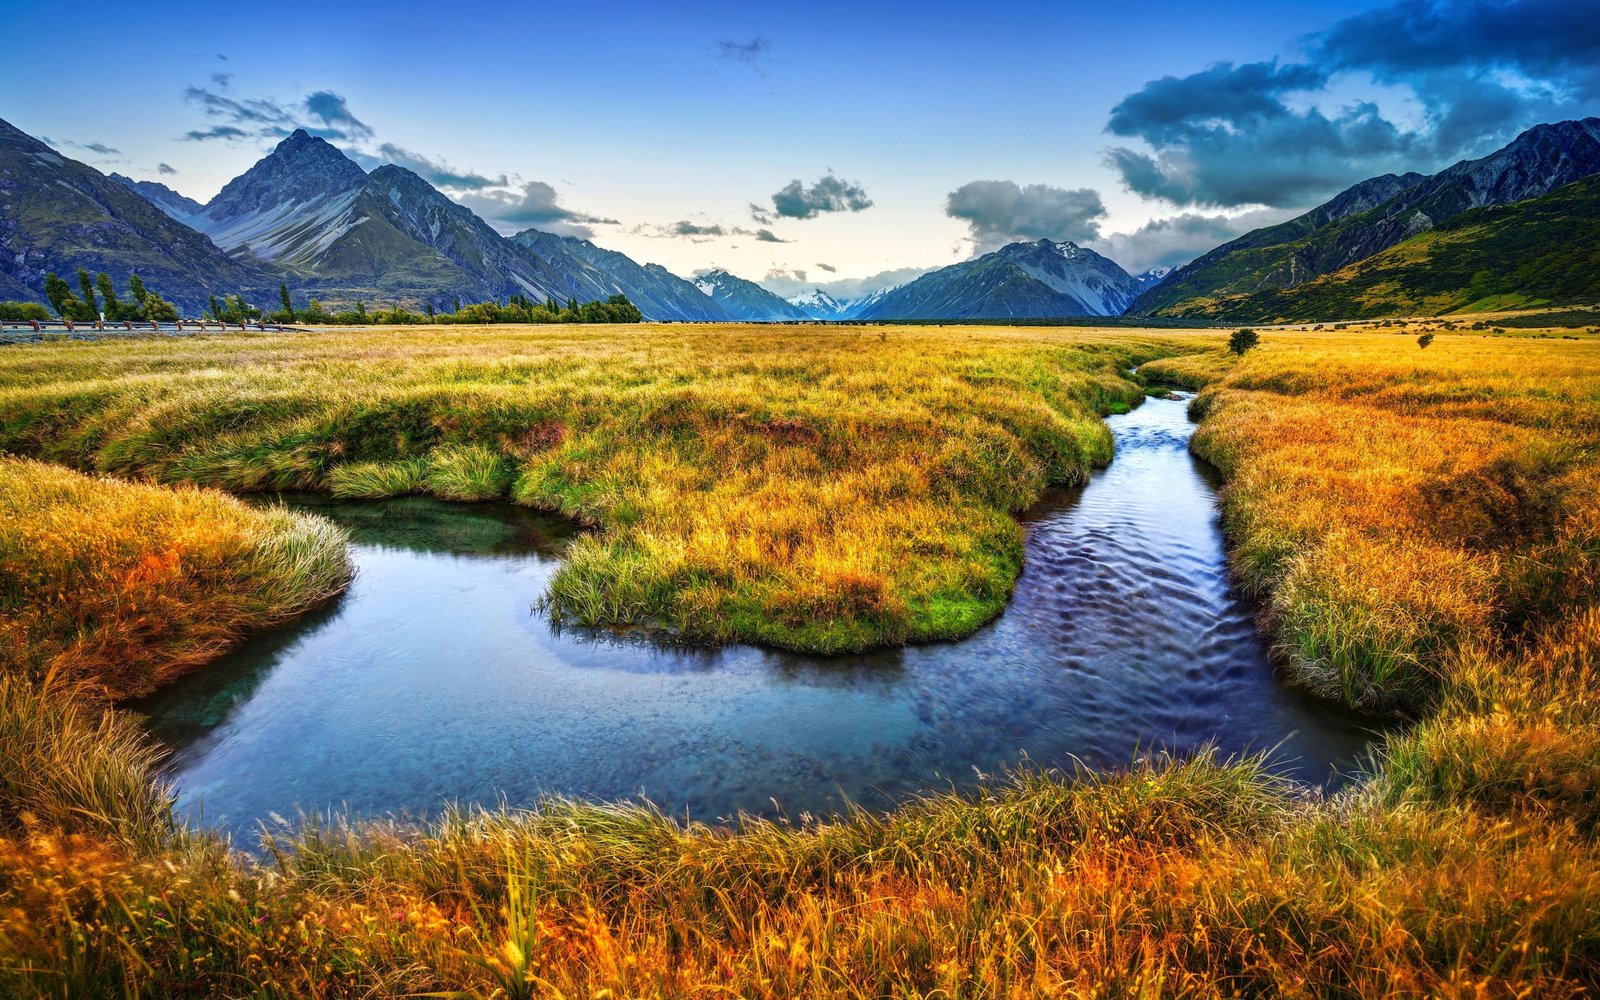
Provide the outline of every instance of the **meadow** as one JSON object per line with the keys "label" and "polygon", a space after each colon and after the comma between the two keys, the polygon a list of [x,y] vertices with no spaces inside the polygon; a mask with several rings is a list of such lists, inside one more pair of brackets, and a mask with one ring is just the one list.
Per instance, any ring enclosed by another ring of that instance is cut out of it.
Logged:
{"label": "meadow", "polygon": [[[145,490],[230,517],[265,517],[247,536],[306,554],[337,552],[314,527],[250,513],[212,491],[296,487],[363,496],[422,490],[460,501],[506,496],[596,525],[555,583],[549,613],[572,622],[653,628],[684,639],[749,639],[821,651],[960,636],[1000,611],[1021,557],[1015,515],[1052,482],[1074,482],[1111,455],[1099,415],[1137,404],[1149,384],[1198,388],[1196,450],[1224,473],[1223,516],[1241,583],[1255,592],[1289,678],[1335,700],[1402,714],[1364,780],[1333,796],[1286,784],[1257,760],[1153,757],[1112,775],[1023,771],[970,794],[933,796],[887,814],[713,828],[682,823],[644,806],[547,801],[531,811],[460,812],[426,828],[375,822],[305,825],[269,836],[258,864],[171,822],[150,749],[131,720],[85,684],[185,662],[225,638],[103,626],[145,644],[104,660],[77,653],[82,621],[119,622],[92,587],[64,586],[142,565],[138,546],[101,556],[90,524],[166,553],[174,542],[112,500],[73,530],[32,529],[0,552],[28,572],[7,610],[61,604],[26,625],[27,665],[0,678],[0,991],[21,996],[1240,996],[1583,996],[1600,982],[1600,342],[1442,332],[1424,349],[1409,325],[1349,332],[1262,331],[1261,346],[1236,358],[1216,333],[986,329],[403,330],[283,337],[51,345],[0,354],[0,442],[12,493]],[[281,576],[265,558],[239,579],[261,583],[246,609],[309,601],[341,579],[337,570]],[[240,584],[186,571],[170,578],[167,599],[204,610]],[[150,482],[134,484],[67,473],[44,462]],[[63,554],[29,561],[43,537],[60,537]],[[11,532],[50,506],[17,503]]]}
{"label": "meadow", "polygon": [[1111,437],[1098,416],[1137,404],[1143,392],[1123,370],[1184,347],[1137,333],[1051,337],[1016,331],[662,327],[643,335],[594,327],[559,331],[449,327],[294,336],[48,345],[0,356],[0,450],[104,474],[244,492],[277,489],[321,490],[352,498],[420,492],[462,502],[500,499],[550,509],[600,529],[578,542],[550,594],[554,616],[584,626],[637,626],[698,640],[748,640],[823,653],[962,636],[1000,612],[1021,563],[1021,532],[1013,518],[1051,483],[1073,483],[1111,458]]}

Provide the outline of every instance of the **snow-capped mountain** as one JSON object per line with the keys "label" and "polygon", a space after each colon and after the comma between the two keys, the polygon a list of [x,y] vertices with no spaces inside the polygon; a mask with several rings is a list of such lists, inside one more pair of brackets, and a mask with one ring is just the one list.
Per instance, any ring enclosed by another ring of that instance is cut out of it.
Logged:
{"label": "snow-capped mountain", "polygon": [[864,319],[969,319],[1042,318],[1120,315],[1142,290],[1138,281],[1109,259],[1073,243],[1041,240],[1009,245],[984,256],[940,269],[880,295],[876,300],[858,308],[855,316]]}
{"label": "snow-capped mountain", "polygon": [[804,311],[813,318],[825,320],[841,320],[849,317],[851,303],[839,301],[819,287],[789,297],[786,301]]}
{"label": "snow-capped mountain", "polygon": [[1133,277],[1138,284],[1140,293],[1159,284],[1175,271],[1172,266],[1157,266],[1149,269]]}
{"label": "snow-capped mountain", "polygon": [[625,293],[650,319],[689,320],[727,318],[688,284],[661,269],[642,267],[623,255],[532,229],[507,239],[464,206],[454,202],[413,171],[388,163],[368,173],[333,145],[298,129],[188,220],[238,259],[284,271],[292,286],[334,303],[371,299],[446,307],[454,301],[504,300],[511,295],[589,301]]}
{"label": "snow-capped mountain", "polygon": [[814,318],[807,310],[793,304],[754,282],[736,276],[720,268],[694,276],[693,284],[735,319],[750,322],[794,321]]}

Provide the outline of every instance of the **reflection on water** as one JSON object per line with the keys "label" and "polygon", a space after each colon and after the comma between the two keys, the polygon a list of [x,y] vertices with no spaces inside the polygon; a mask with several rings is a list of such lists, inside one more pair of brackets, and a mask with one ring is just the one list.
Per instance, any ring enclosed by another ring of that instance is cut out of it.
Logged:
{"label": "reflection on water", "polygon": [[149,714],[151,731],[175,749],[170,768],[184,814],[239,831],[268,816],[345,806],[361,814],[427,814],[446,802],[527,804],[544,792],[611,800],[643,794],[672,811],[707,820],[748,812],[824,813],[848,800],[878,808],[928,788],[962,786],[1026,757],[1037,765],[1125,765],[1144,747],[1190,748],[1214,740],[1226,754],[1276,747],[1280,769],[1315,783],[1351,766],[1370,739],[1362,721],[1287,689],[1275,678],[1247,606],[1229,587],[1211,483],[1186,448],[1191,429],[1181,401],[1153,400],[1112,420],[1118,458],[1080,490],[1053,492],[1027,519],[1027,563],[1005,615],[965,641],[831,659],[741,646],[706,649],[554,631],[533,608],[571,531],[555,518],[511,507],[449,505],[420,497],[364,504],[289,497],[349,527],[358,576],[347,594],[330,607],[274,632],[133,707]]}

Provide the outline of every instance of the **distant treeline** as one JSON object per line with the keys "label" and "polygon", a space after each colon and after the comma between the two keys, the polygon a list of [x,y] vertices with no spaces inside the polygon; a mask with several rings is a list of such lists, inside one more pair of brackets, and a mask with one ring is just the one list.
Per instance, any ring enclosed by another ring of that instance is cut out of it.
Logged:
{"label": "distant treeline", "polygon": [[581,303],[570,297],[564,305],[553,298],[538,303],[522,295],[513,295],[505,304],[493,301],[465,304],[455,301],[450,312],[441,312],[429,303],[419,312],[399,306],[386,310],[368,311],[362,302],[353,308],[331,313],[313,298],[304,309],[292,310],[292,322],[321,325],[504,324],[593,323],[638,323],[643,321],[642,313],[621,293],[606,299]]}
{"label": "distant treeline", "polygon": [[79,269],[77,273],[78,291],[74,292],[70,284],[54,272],[46,273],[45,295],[50,307],[36,302],[0,301],[0,320],[45,322],[57,317],[76,322],[94,322],[103,318],[108,321],[175,321],[180,317],[176,306],[145,286],[138,274],[130,275],[126,299],[120,297],[108,275],[103,272],[92,278],[87,270]]}
{"label": "distant treeline", "polygon": [[287,286],[279,284],[280,308],[269,313],[249,304],[239,295],[231,295],[220,300],[212,295],[207,312],[209,318],[229,322],[263,321],[312,325],[384,325],[549,323],[639,323],[643,315],[624,295],[616,294],[605,300],[580,303],[570,298],[564,306],[552,297],[541,303],[516,294],[503,304],[492,301],[462,305],[457,299],[449,312],[440,311],[431,303],[416,311],[397,305],[388,309],[369,310],[363,301],[350,308],[331,310],[313,298],[303,307],[296,307]]}
{"label": "distant treeline", "polygon": [[[495,324],[546,323],[642,323],[643,315],[622,293],[606,299],[581,303],[571,297],[563,304],[551,297],[540,303],[518,294],[503,303],[493,301],[464,304],[454,301],[450,312],[439,311],[430,303],[417,312],[402,306],[369,311],[364,303],[332,312],[315,299],[297,308],[286,285],[279,284],[279,308],[269,312],[247,301],[242,294],[209,297],[204,318],[229,323],[265,321],[278,324],[339,325]],[[81,268],[77,274],[79,290],[76,294],[66,281],[52,272],[46,276],[45,291],[49,306],[34,302],[0,301],[0,320],[44,322],[56,318],[92,323],[103,314],[107,321],[137,320],[178,321],[178,308],[144,286],[139,276],[130,276],[128,298],[119,298],[109,277],[103,273],[94,278]]]}

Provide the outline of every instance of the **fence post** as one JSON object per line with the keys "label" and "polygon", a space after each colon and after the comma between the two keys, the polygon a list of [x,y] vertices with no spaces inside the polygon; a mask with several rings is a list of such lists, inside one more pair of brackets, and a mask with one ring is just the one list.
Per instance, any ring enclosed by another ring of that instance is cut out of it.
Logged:
{"label": "fence post", "polygon": [[75,332],[75,327],[73,321],[65,318],[63,320],[68,332]]}
{"label": "fence post", "polygon": [[160,329],[158,321],[152,319],[149,321],[151,326],[152,330],[159,332]]}
{"label": "fence post", "polygon": [[42,328],[40,323],[36,318],[30,321],[33,332],[41,332]]}

